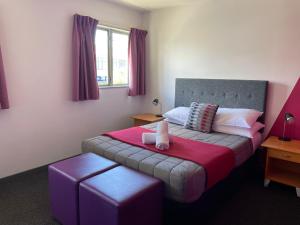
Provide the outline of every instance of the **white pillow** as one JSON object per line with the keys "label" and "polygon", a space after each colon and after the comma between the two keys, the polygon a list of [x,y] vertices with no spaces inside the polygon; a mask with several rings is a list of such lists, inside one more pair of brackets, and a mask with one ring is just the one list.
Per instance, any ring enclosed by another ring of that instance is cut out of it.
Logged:
{"label": "white pillow", "polygon": [[253,109],[248,109],[228,108],[219,108],[216,114],[214,122],[215,125],[224,125],[240,127],[247,128],[251,128],[252,126],[263,113]]}
{"label": "white pillow", "polygon": [[265,125],[259,122],[255,122],[253,126],[250,128],[245,128],[233,126],[223,125],[219,125],[215,124],[213,125],[213,129],[214,131],[223,133],[237,135],[246,137],[251,138],[253,138],[256,133],[261,129],[265,127]]}
{"label": "white pillow", "polygon": [[184,125],[187,120],[189,115],[190,107],[177,107],[163,114],[163,117],[167,118],[169,122],[181,125]]}

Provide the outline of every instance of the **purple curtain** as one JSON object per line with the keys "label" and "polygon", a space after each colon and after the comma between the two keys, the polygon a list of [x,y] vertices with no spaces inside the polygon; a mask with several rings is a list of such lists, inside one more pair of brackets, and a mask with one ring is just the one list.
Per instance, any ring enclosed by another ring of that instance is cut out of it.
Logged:
{"label": "purple curtain", "polygon": [[6,82],[5,78],[4,67],[2,58],[1,47],[0,49],[0,108],[3,109],[8,109],[9,107],[8,92],[7,94]]}
{"label": "purple curtain", "polygon": [[129,49],[128,53],[129,61],[129,96],[145,95],[145,44],[145,40],[147,33],[147,31],[132,28],[130,32],[129,39]]}
{"label": "purple curtain", "polygon": [[99,90],[97,82],[96,67],[95,39],[96,32],[98,21],[92,18],[85,16],[76,15],[74,15],[73,34],[73,41],[72,45],[73,51],[73,101],[77,101],[92,100],[99,99]]}

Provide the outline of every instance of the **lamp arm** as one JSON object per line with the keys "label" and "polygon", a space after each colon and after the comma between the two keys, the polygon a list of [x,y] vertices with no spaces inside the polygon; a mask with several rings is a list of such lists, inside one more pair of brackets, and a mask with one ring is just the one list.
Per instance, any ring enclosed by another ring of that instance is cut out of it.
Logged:
{"label": "lamp arm", "polygon": [[162,115],[162,105],[159,101],[160,109],[160,115]]}
{"label": "lamp arm", "polygon": [[286,126],[286,121],[284,121],[284,126],[282,139],[283,138],[284,140],[285,136]]}

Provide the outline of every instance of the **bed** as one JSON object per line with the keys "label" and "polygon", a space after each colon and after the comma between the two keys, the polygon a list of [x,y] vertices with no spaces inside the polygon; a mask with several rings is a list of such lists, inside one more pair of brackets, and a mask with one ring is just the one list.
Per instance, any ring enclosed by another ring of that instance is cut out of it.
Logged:
{"label": "bed", "polygon": [[[184,203],[188,203],[196,201],[205,192],[206,174],[205,170],[202,166],[190,161],[164,155],[118,141],[106,136],[100,136],[82,141],[82,152],[93,152],[131,168],[155,177],[161,180],[165,183],[165,193],[167,198]],[[222,107],[233,108],[250,108],[265,112],[268,82],[264,81],[230,80],[190,79],[176,79],[175,98],[175,107],[182,106],[189,106],[191,102],[196,101],[206,103],[213,103],[218,104]],[[184,138],[215,144],[228,147],[234,152],[235,158],[235,168],[239,167],[252,156],[256,148],[253,143],[259,144],[260,140],[252,140],[245,137],[215,132],[208,134],[186,129],[182,126],[170,123],[169,128],[170,134]],[[152,130],[156,130],[156,122],[143,127]],[[264,115],[259,119],[264,122]]]}

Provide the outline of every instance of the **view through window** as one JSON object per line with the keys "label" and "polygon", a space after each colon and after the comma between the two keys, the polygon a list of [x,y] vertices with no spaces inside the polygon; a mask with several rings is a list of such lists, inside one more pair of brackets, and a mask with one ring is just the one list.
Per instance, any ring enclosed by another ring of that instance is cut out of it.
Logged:
{"label": "view through window", "polygon": [[105,27],[101,27],[97,29],[95,42],[96,46],[96,52],[97,74],[97,80],[99,86],[119,86],[128,85],[128,44],[129,32],[121,30],[110,28]]}

